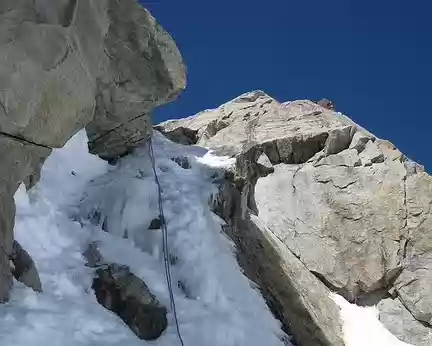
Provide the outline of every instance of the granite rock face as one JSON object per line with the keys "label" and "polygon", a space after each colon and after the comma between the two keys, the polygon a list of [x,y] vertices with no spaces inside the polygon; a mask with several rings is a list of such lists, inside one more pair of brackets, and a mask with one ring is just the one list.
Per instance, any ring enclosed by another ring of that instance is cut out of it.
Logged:
{"label": "granite rock face", "polygon": [[0,258],[0,302],[7,300],[12,278],[8,262],[12,250],[14,209],[13,196],[19,184],[24,181],[29,188],[37,182],[40,167],[53,148],[62,147],[78,130],[87,127],[90,151],[109,161],[123,155],[148,138],[151,131],[149,115],[153,108],[172,100],[184,89],[186,83],[185,70],[182,58],[173,40],[158,24],[148,11],[142,8],[136,0],[33,0],[2,0],[0,4],[0,157],[2,164],[0,168],[0,244],[2,251]]}
{"label": "granite rock face", "polygon": [[[405,331],[425,328],[432,332],[432,295],[430,283],[432,279],[432,179],[421,166],[410,160],[389,142],[378,138],[342,114],[334,112],[332,108],[306,100],[280,103],[261,91],[254,91],[240,96],[216,109],[205,111],[191,117],[159,124],[156,128],[173,140],[205,146],[220,154],[236,157],[237,165],[226,177],[232,189],[222,186],[214,211],[226,220],[229,228],[227,232],[237,245],[239,261],[251,279],[258,283],[269,305],[300,344],[312,344],[335,345],[339,343],[330,336],[338,335],[339,325],[323,323],[331,314],[332,309],[321,309],[329,314],[311,322],[318,329],[326,326],[320,338],[320,343],[306,339],[298,326],[290,325],[291,321],[314,313],[313,300],[324,295],[322,287],[313,293],[300,285],[294,290],[309,302],[301,308],[290,307],[292,296],[282,293],[291,280],[288,274],[278,275],[284,283],[276,282],[263,271],[247,269],[255,257],[260,257],[259,262],[267,261],[275,266],[288,265],[293,268],[293,258],[327,290],[341,294],[349,301],[365,304],[380,304],[391,300],[396,308],[382,308],[381,320],[397,319],[393,309],[402,311],[406,323],[396,323],[398,332],[393,331],[402,341],[413,341],[412,333]],[[291,254],[270,256],[267,247],[257,246],[252,254],[246,245],[255,234],[264,237],[267,231],[281,244],[271,246],[275,252],[281,246]],[[233,195],[242,200],[233,204]],[[418,345],[429,345],[417,340]]]}

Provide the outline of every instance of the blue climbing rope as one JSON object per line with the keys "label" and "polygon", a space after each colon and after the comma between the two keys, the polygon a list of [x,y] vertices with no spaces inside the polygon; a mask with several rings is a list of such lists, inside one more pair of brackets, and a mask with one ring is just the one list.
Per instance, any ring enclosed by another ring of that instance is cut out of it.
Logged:
{"label": "blue climbing rope", "polygon": [[182,346],[185,346],[181,335],[173,292],[171,274],[169,254],[168,239],[168,231],[164,213],[162,197],[162,190],[160,182],[157,174],[155,158],[154,154],[154,150],[152,142],[152,137],[150,136],[148,143],[148,152],[151,162],[154,175],[158,190],[158,201],[162,232],[163,234],[163,250],[165,267],[165,271],[168,289],[170,298],[171,306],[173,313],[175,321],[176,329],[178,337]]}

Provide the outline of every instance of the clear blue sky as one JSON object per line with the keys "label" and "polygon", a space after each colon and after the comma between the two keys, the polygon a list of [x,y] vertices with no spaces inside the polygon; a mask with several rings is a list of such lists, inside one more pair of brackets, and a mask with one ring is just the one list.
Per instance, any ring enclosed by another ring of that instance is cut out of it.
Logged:
{"label": "clear blue sky", "polygon": [[338,109],[379,137],[389,139],[411,158],[425,165],[428,171],[432,172],[432,105],[432,1],[428,0],[327,0],[217,0],[140,0],[176,40],[188,67],[188,87],[177,101],[158,110],[155,115],[155,122],[192,115],[201,110],[215,107],[246,91],[260,88],[280,101],[299,99],[317,99],[325,97],[333,101]]}

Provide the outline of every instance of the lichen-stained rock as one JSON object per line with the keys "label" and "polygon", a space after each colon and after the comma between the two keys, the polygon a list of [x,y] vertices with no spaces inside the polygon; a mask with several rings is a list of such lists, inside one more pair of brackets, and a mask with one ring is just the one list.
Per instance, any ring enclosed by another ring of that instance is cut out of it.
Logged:
{"label": "lichen-stained rock", "polygon": [[166,308],[162,306],[143,281],[129,271],[128,267],[115,264],[111,264],[97,269],[96,276],[93,281],[92,287],[99,303],[119,316],[140,339],[149,340],[157,339],[167,327]]}

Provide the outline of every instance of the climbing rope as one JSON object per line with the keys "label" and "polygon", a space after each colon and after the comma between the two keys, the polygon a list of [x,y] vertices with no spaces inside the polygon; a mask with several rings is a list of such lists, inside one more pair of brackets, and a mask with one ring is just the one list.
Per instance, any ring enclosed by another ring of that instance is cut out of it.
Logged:
{"label": "climbing rope", "polygon": [[171,308],[173,312],[176,328],[177,334],[180,342],[182,346],[185,346],[181,335],[178,319],[175,302],[172,285],[171,273],[170,264],[168,242],[168,233],[166,221],[164,215],[163,203],[162,198],[162,190],[159,179],[157,174],[156,167],[154,152],[152,141],[152,137],[150,135],[148,142],[148,153],[150,158],[153,171],[158,191],[158,198],[159,212],[161,221],[161,225],[163,237],[163,251],[165,267],[165,272],[171,305]]}

